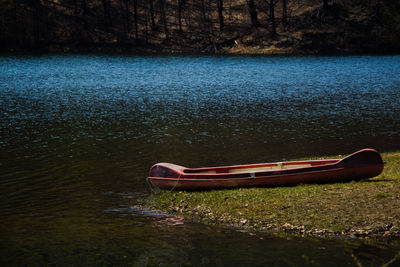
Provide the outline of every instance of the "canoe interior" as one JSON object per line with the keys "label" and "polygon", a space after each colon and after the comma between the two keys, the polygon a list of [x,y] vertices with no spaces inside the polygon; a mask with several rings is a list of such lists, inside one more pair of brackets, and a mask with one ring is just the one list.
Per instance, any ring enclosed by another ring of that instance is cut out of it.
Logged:
{"label": "canoe interior", "polygon": [[315,166],[319,166],[337,163],[340,160],[336,159],[326,160],[304,161],[281,162],[261,164],[245,165],[230,166],[222,167],[198,168],[194,169],[184,169],[183,172],[193,174],[205,174],[238,173],[247,173],[269,171],[273,170],[292,169],[301,168]]}

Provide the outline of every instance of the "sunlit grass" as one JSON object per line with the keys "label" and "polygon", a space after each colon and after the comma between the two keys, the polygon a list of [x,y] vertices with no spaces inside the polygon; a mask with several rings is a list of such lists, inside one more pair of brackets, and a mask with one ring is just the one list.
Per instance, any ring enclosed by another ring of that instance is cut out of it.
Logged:
{"label": "sunlit grass", "polygon": [[267,231],[279,231],[327,235],[350,235],[363,236],[367,235],[384,236],[400,236],[400,152],[382,154],[386,165],[382,174],[367,181],[318,185],[318,184],[301,185],[293,187],[257,188],[206,191],[192,192],[180,191],[176,192],[162,191],[158,194],[153,194],[144,204],[148,207],[161,210],[169,213],[183,215],[187,218],[197,219],[206,223],[217,224],[227,224],[247,229]]}

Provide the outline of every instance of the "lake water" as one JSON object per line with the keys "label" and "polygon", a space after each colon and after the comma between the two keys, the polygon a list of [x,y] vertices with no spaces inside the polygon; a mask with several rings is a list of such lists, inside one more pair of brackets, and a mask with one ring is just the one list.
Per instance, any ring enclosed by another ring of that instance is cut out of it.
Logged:
{"label": "lake water", "polygon": [[151,194],[145,179],[151,164],[163,161],[194,167],[274,161],[312,156],[347,154],[368,146],[383,152],[400,149],[400,56],[302,57],[258,57],[76,55],[4,56],[0,58],[0,262],[2,266],[16,265],[126,265],[150,266],[178,265],[259,266],[272,265],[293,266],[309,264],[354,266],[354,256],[366,265],[378,265],[390,261],[400,250],[400,241],[326,240],[243,232],[227,227],[213,227],[191,222],[175,225],[164,215],[137,209],[135,203]]}

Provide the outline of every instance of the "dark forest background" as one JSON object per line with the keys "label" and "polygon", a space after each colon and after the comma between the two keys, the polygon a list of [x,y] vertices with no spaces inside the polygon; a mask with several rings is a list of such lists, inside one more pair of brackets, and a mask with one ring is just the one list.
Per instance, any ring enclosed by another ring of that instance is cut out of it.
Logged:
{"label": "dark forest background", "polygon": [[230,0],[48,0],[0,0],[0,47],[2,51],[64,51],[147,52],[185,52],[192,53],[207,52],[230,53],[265,53],[269,54],[294,53],[398,53],[400,49],[400,0]]}

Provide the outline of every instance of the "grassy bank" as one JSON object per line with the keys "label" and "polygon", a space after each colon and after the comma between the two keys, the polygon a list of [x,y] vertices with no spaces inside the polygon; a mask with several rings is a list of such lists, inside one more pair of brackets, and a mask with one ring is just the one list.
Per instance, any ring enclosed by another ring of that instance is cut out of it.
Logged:
{"label": "grassy bank", "polygon": [[238,189],[197,192],[189,192],[181,191],[175,192],[163,191],[153,195],[143,204],[148,208],[161,210],[171,214],[181,215],[190,220],[198,220],[211,224],[226,224],[245,229],[260,231],[289,232],[303,234],[331,236],[335,235],[346,236],[377,236],[400,237],[400,152],[382,154],[383,158],[386,163],[383,173],[375,178],[359,182],[327,184],[319,185],[315,184],[290,187]]}

